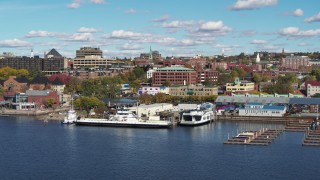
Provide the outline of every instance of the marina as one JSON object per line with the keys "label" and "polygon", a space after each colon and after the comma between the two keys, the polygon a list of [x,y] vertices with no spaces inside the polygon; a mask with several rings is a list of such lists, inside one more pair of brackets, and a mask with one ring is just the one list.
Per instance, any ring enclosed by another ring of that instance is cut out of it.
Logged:
{"label": "marina", "polygon": [[266,146],[272,143],[283,131],[284,130],[270,129],[262,129],[259,131],[246,131],[238,134],[238,135],[227,140],[224,144],[245,145],[259,145]]}
{"label": "marina", "polygon": [[305,135],[305,139],[303,141],[302,145],[305,146],[315,146],[320,147],[320,130],[311,130],[307,131]]}

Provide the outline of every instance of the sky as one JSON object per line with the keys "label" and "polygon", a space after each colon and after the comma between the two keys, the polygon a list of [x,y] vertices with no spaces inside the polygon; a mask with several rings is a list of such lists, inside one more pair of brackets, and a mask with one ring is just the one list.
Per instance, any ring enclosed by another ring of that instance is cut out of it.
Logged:
{"label": "sky", "polygon": [[149,52],[151,48],[160,52],[163,57],[170,56],[189,56],[202,55],[207,56],[220,55],[223,50],[225,55],[237,55],[241,53],[252,54],[256,51],[281,52],[283,48],[287,52],[312,52],[319,51],[320,46],[320,0],[314,0],[53,0],[0,0],[0,9],[1,24],[0,31],[0,52],[11,52],[19,56],[29,56],[32,48],[35,54],[40,56],[54,48],[64,56],[74,58],[76,50],[86,46],[98,47],[102,50],[105,57],[136,57],[145,52]]}

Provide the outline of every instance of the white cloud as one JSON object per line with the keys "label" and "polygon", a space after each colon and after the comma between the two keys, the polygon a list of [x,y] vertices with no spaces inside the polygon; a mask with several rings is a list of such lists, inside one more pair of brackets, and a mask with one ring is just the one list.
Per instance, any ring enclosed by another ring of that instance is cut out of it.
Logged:
{"label": "white cloud", "polygon": [[95,33],[100,31],[102,31],[94,28],[82,27],[80,28],[79,28],[77,32],[82,33]]}
{"label": "white cloud", "polygon": [[187,28],[191,26],[191,27],[195,25],[196,22],[191,20],[192,21],[182,21],[174,20],[176,21],[172,21],[167,23],[166,22],[162,24],[162,27],[167,28],[173,28],[171,29],[178,28]]}
{"label": "white cloud", "polygon": [[299,43],[298,46],[308,46],[309,44],[302,42],[303,43]]}
{"label": "white cloud", "polygon": [[232,10],[251,10],[256,9],[260,7],[270,6],[274,6],[277,5],[278,1],[279,0],[237,0],[237,2],[233,5],[231,7]]}
{"label": "white cloud", "polygon": [[170,16],[166,14],[164,15],[159,18],[153,20],[153,22],[164,22],[170,19]]}
{"label": "white cloud", "polygon": [[138,39],[148,37],[152,36],[149,34],[136,33],[131,31],[120,30],[116,30],[111,33],[110,38],[115,39]]}
{"label": "white cloud", "polygon": [[279,32],[280,35],[290,37],[292,38],[297,37],[310,37],[320,35],[320,29],[305,30],[305,31],[298,29],[300,28],[294,27],[286,27],[288,28],[281,29]]}
{"label": "white cloud", "polygon": [[302,9],[296,9],[293,13],[294,16],[303,16],[304,13]]}
{"label": "white cloud", "polygon": [[105,0],[90,0],[91,3],[96,4],[105,4]]}
{"label": "white cloud", "polygon": [[256,40],[253,40],[249,43],[254,44],[265,44],[268,42],[265,40],[260,40],[254,39]]}
{"label": "white cloud", "polygon": [[195,21],[191,20],[187,21],[180,21],[176,20],[174,21],[162,23],[162,27],[165,28],[175,31],[177,31],[180,29],[184,29],[189,32],[189,36],[194,37],[199,37],[203,36],[207,37],[212,36],[217,36],[224,35],[232,31],[232,28],[228,27],[229,26],[224,25],[223,21]]}
{"label": "white cloud", "polygon": [[315,15],[305,19],[304,21],[309,23],[313,22],[320,21],[320,11],[319,13]]}
{"label": "white cloud", "polygon": [[29,38],[34,37],[51,37],[55,36],[55,33],[50,32],[41,30],[37,30],[37,31],[35,30],[31,30],[33,31],[27,32],[29,33],[25,36]]}
{"label": "white cloud", "polygon": [[210,30],[208,31],[214,30],[218,30],[224,27],[224,25],[222,21],[208,21],[210,22],[203,23],[200,28],[202,30]]}
{"label": "white cloud", "polygon": [[76,33],[72,35],[63,39],[63,40],[72,41],[92,41],[94,38],[92,34],[90,33]]}
{"label": "white cloud", "polygon": [[6,40],[0,41],[0,47],[29,47],[33,45],[29,42],[20,40],[15,38],[16,39]]}
{"label": "white cloud", "polygon": [[141,50],[144,48],[142,46],[129,43],[126,43],[119,48],[122,50]]}
{"label": "white cloud", "polygon": [[79,8],[82,2],[81,0],[74,0],[70,5],[69,3],[68,8],[72,9],[76,9]]}
{"label": "white cloud", "polygon": [[124,12],[127,14],[134,14],[138,12],[134,9],[132,8],[131,8],[126,11]]}
{"label": "white cloud", "polygon": [[[85,1],[86,0],[72,0],[74,1],[70,4],[66,6],[71,9],[76,9],[80,7]],[[104,4],[106,3],[105,0],[90,0],[90,3],[99,5],[100,4]]]}

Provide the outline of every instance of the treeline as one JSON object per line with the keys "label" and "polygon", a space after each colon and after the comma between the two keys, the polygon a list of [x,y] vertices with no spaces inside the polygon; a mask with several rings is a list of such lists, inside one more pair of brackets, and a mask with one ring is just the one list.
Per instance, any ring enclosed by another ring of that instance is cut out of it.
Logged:
{"label": "treeline", "polygon": [[154,95],[145,94],[141,94],[139,97],[139,102],[142,104],[162,103],[171,103],[175,105],[179,104],[180,103],[194,103],[198,104],[204,102],[213,102],[216,100],[217,96],[175,96],[167,95],[163,93],[158,93]]}

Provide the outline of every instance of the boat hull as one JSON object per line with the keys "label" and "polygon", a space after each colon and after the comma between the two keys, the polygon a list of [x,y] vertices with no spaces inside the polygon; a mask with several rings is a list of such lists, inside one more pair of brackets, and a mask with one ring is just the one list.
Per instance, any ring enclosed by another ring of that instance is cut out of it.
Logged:
{"label": "boat hull", "polygon": [[114,127],[124,127],[141,128],[171,128],[173,124],[169,123],[155,123],[137,122],[124,122],[106,121],[90,121],[92,120],[87,121],[81,120],[79,120],[75,122],[76,125],[85,126],[97,126]]}
{"label": "boat hull", "polygon": [[211,120],[205,120],[207,121],[193,122],[195,121],[185,122],[180,122],[179,125],[182,126],[198,126],[210,123],[210,121],[213,121]]}

